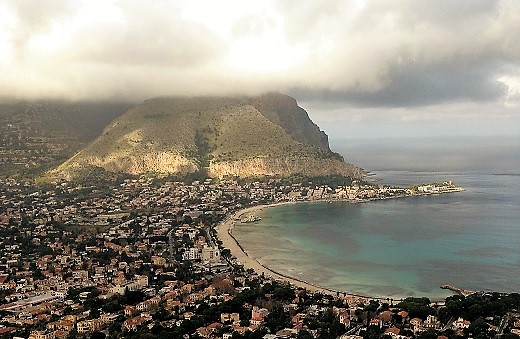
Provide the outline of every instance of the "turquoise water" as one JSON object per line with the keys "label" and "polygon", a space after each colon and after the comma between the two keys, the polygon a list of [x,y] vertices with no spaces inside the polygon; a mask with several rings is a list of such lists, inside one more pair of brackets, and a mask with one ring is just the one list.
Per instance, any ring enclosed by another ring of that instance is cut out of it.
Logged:
{"label": "turquoise water", "polygon": [[[400,157],[399,163],[383,162],[373,171],[382,182],[403,185],[435,181],[451,180],[466,188],[465,192],[432,196],[397,199],[358,204],[343,202],[326,203],[320,202],[286,205],[265,209],[258,214],[263,218],[259,223],[239,224],[233,233],[248,253],[276,271],[327,287],[366,295],[388,297],[423,296],[441,298],[450,294],[438,287],[445,284],[475,290],[520,291],[520,167],[509,166],[519,159],[509,159],[508,154],[518,154],[510,149],[519,150],[516,143],[486,153],[480,148],[472,161],[476,164],[481,157],[504,159],[487,168],[483,166],[463,169],[459,166],[422,163],[427,168],[410,171]],[[407,153],[412,162],[414,152],[423,157],[420,143],[416,144],[416,150]],[[371,143],[364,154],[375,145]],[[400,151],[397,143],[395,153]],[[453,147],[452,152],[461,148]]]}

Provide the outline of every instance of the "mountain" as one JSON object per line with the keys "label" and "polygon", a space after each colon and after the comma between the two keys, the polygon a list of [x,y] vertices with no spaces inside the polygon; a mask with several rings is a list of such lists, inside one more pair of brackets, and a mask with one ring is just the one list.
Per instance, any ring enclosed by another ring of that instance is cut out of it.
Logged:
{"label": "mountain", "polygon": [[320,130],[318,126],[311,121],[306,111],[302,108],[298,106],[295,99],[286,95],[275,93],[271,93],[255,98],[251,98],[248,103],[257,109],[265,117],[270,121],[280,126],[294,139],[302,143],[317,146],[329,151],[328,137],[324,132]]}
{"label": "mountain", "polygon": [[132,174],[148,174],[152,175],[185,174],[203,171],[210,177],[236,176],[241,177],[268,175],[289,175],[297,173],[312,176],[338,174],[360,178],[362,170],[344,162],[341,156],[330,151],[326,134],[319,129],[309,118],[305,110],[299,107],[293,98],[278,93],[272,93],[256,97],[171,97],[150,99],[132,108],[109,124],[98,138],[60,166],[48,173],[53,177],[75,178],[91,166],[100,167],[110,172],[122,172]]}
{"label": "mountain", "polygon": [[68,158],[99,136],[105,127],[114,119],[122,114],[134,105],[126,103],[81,101],[74,102],[59,100],[41,100],[33,101],[5,99],[0,99],[0,177],[16,176],[31,177],[51,166],[55,166]]}

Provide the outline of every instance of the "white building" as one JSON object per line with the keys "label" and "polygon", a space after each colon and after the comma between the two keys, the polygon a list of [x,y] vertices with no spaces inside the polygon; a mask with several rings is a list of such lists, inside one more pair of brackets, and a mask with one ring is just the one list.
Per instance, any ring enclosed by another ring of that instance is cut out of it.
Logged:
{"label": "white building", "polygon": [[193,260],[200,259],[200,254],[197,248],[193,247],[183,253],[182,259],[185,260]]}
{"label": "white building", "polygon": [[220,251],[218,248],[210,247],[205,245],[202,250],[201,257],[202,261],[212,263],[216,263],[220,262]]}

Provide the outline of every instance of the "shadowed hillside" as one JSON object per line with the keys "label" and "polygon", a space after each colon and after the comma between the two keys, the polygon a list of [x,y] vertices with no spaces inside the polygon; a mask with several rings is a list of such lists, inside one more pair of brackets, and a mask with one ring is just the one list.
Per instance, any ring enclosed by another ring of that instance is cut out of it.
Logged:
{"label": "shadowed hillside", "polygon": [[28,101],[0,100],[0,176],[31,176],[50,166],[54,165],[65,160],[100,135],[107,124],[130,108],[133,104],[121,103],[73,102],[53,100]]}

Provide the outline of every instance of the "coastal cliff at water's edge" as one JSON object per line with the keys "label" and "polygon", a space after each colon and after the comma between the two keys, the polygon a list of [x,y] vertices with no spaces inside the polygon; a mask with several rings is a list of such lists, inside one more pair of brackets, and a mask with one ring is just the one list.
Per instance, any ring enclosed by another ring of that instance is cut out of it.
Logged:
{"label": "coastal cliff at water's edge", "polygon": [[298,106],[293,98],[277,93],[272,93],[256,97],[178,97],[149,99],[131,109],[108,125],[101,136],[64,163],[47,174],[52,177],[74,178],[81,175],[82,169],[94,166],[110,172],[159,175],[178,174],[182,175],[202,171],[212,177],[236,176],[245,177],[264,175],[279,175],[284,176],[298,173],[310,176],[332,175],[336,174],[358,178],[363,175],[362,170],[353,165],[344,162],[343,158],[330,150],[327,136],[310,119],[305,110]]}

